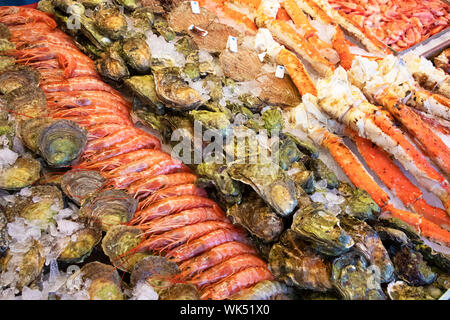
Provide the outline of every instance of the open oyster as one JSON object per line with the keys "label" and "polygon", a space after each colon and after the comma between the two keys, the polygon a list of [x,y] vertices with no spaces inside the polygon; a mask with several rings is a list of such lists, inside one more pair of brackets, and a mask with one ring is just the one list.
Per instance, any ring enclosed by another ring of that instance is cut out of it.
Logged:
{"label": "open oyster", "polygon": [[424,287],[416,287],[410,286],[406,283],[402,281],[397,281],[389,284],[387,290],[389,297],[393,300],[436,300]]}

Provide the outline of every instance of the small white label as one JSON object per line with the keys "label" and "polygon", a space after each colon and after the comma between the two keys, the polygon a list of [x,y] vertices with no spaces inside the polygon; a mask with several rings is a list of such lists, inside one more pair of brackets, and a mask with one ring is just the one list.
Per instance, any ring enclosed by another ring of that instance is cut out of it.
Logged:
{"label": "small white label", "polygon": [[279,65],[277,65],[275,73],[275,76],[279,78],[284,78],[285,68],[283,66]]}
{"label": "small white label", "polygon": [[266,52],[261,52],[263,53],[258,54],[258,57],[261,62],[263,62],[266,54]]}
{"label": "small white label", "polygon": [[198,27],[194,25],[190,25],[188,28],[188,30],[197,34],[199,34],[204,37],[208,34],[208,31]]}
{"label": "small white label", "polygon": [[190,1],[191,5],[192,12],[195,14],[200,14],[200,9],[198,1]]}
{"label": "small white label", "polygon": [[229,36],[227,42],[227,48],[232,52],[237,53],[238,51],[237,38],[232,36]]}

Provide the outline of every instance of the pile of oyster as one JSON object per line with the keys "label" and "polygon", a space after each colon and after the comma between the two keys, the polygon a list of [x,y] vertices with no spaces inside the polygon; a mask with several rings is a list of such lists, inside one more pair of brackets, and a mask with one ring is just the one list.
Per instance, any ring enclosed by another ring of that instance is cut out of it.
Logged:
{"label": "pile of oyster", "polygon": [[[207,189],[226,211],[230,219],[247,230],[260,254],[268,263],[275,277],[293,290],[300,297],[309,299],[438,299],[450,286],[450,255],[436,252],[423,242],[417,230],[384,212],[378,207],[366,192],[338,179],[333,171],[323,161],[321,152],[307,139],[301,140],[285,130],[282,109],[295,106],[301,101],[289,77],[277,78],[270,72],[261,75],[260,70],[269,70],[274,67],[267,61],[260,61],[253,51],[244,49],[233,55],[225,48],[228,35],[242,36],[231,27],[221,24],[206,10],[199,15],[192,14],[188,2],[174,2],[171,8],[143,7],[137,1],[118,1],[114,4],[104,1],[45,0],[40,2],[40,7],[56,16],[63,29],[68,23],[68,8],[76,8],[81,18],[81,29],[66,31],[73,35],[81,49],[95,60],[99,73],[114,85],[125,90],[134,97],[133,112],[134,120],[161,134],[183,161],[191,166],[199,176],[195,184]],[[110,228],[102,246],[114,265],[123,270],[135,269],[132,278],[154,259],[164,259],[140,254],[124,260],[124,254],[136,245],[139,238],[134,229],[122,226]],[[178,273],[177,268],[162,260],[163,275]],[[202,136],[209,133],[209,140],[196,141],[196,127],[200,128]],[[146,269],[149,276],[160,272]],[[210,141],[225,141],[218,146]],[[108,245],[119,242],[124,246]],[[206,35],[198,30],[209,31]]]}

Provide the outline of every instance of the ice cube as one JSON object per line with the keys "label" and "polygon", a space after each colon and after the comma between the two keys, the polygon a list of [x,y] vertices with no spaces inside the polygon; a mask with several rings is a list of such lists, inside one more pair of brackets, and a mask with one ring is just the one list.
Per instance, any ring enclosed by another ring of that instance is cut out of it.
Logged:
{"label": "ice cube", "polygon": [[311,195],[311,199],[313,202],[326,203],[326,200],[323,194],[324,193],[318,192],[316,192]]}
{"label": "ice cube", "polygon": [[24,197],[28,197],[32,195],[31,189],[28,187],[24,187],[26,188],[21,189],[19,193],[20,196]]}
{"label": "ice cube", "polygon": [[62,220],[57,220],[57,227],[59,232],[64,235],[71,235],[75,232],[79,230],[83,227],[82,224],[68,220],[60,219]]}
{"label": "ice cube", "polygon": [[143,281],[139,281],[136,285],[133,291],[132,296],[130,300],[158,300],[158,295],[154,289],[144,280]]}
{"label": "ice cube", "polygon": [[38,289],[32,289],[25,286],[22,290],[22,299],[25,300],[43,300],[43,296],[41,291]]}
{"label": "ice cube", "polygon": [[0,149],[0,168],[3,167],[9,166],[15,163],[17,159],[19,156],[18,154],[8,148],[2,148],[4,149]]}

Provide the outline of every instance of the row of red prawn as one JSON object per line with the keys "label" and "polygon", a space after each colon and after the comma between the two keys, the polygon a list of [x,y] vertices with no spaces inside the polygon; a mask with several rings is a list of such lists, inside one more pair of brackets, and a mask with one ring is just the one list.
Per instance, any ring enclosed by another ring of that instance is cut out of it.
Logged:
{"label": "row of red prawn", "polygon": [[247,233],[230,223],[219,206],[207,196],[206,191],[194,185],[196,178],[185,164],[162,151],[159,140],[151,134],[134,127],[129,116],[130,103],[115,90],[100,80],[93,62],[79,51],[68,36],[56,28],[56,23],[48,15],[37,10],[13,7],[1,7],[0,12],[0,22],[8,25],[17,48],[9,54],[15,57],[17,62],[37,68],[42,74],[41,87],[46,95],[49,114],[53,118],[73,120],[87,130],[89,139],[77,169],[99,170],[108,180],[107,187],[125,190],[140,200],[138,210],[129,224],[141,229],[145,236],[143,242],[134,250],[159,252],[179,264],[182,273],[177,276],[177,281],[186,281],[197,285],[201,292],[201,299],[225,299],[261,281],[274,279],[266,263],[257,256],[256,252],[248,242]]}

